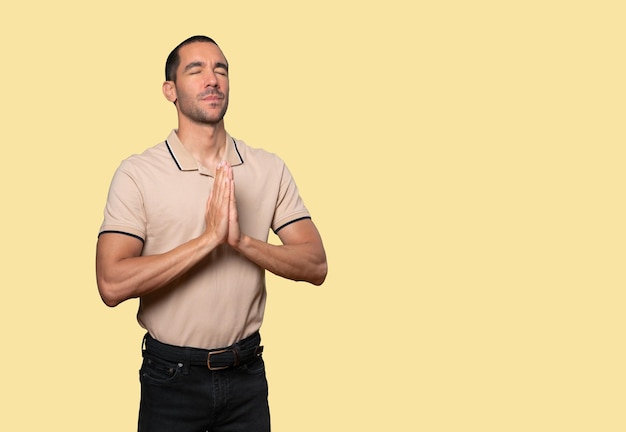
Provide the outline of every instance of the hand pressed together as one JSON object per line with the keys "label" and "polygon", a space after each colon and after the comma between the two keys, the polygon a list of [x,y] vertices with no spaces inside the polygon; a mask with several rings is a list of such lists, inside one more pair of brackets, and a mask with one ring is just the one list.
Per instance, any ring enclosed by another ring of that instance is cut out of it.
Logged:
{"label": "hand pressed together", "polygon": [[213,235],[220,244],[227,243],[236,249],[241,239],[236,203],[234,179],[232,167],[225,161],[221,161],[216,168],[216,173],[213,188],[207,202],[206,215],[205,213],[206,229],[205,234],[209,235]]}

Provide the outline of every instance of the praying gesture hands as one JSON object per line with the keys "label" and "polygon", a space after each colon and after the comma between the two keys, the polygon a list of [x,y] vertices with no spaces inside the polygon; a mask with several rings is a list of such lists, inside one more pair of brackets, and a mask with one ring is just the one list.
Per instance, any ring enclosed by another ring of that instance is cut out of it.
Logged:
{"label": "praying gesture hands", "polygon": [[205,233],[214,237],[219,244],[227,243],[236,249],[241,241],[241,234],[239,226],[234,185],[234,179],[232,167],[225,161],[221,161],[217,167],[212,191],[208,200],[205,217],[206,225],[206,229]]}

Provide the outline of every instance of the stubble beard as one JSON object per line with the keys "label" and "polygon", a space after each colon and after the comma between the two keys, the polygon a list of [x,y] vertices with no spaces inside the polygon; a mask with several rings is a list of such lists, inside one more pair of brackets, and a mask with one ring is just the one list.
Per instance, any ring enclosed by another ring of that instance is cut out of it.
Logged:
{"label": "stubble beard", "polygon": [[[197,99],[186,96],[178,98],[178,103],[179,109],[184,116],[190,119],[194,123],[206,125],[214,125],[220,123],[223,119],[226,113],[228,106],[228,98],[222,93],[218,91],[213,91],[213,92],[202,94]],[[202,98],[203,98],[210,94],[213,94],[221,96],[220,102],[223,103],[222,109],[216,115],[202,107]]]}

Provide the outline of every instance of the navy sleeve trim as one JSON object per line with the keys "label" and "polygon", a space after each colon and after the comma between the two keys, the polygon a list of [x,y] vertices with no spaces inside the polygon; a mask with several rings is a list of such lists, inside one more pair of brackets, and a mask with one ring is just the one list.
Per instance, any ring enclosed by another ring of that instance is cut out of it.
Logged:
{"label": "navy sleeve trim", "polygon": [[289,222],[281,226],[275,230],[274,229],[274,233],[276,233],[285,227],[295,222],[306,219],[311,219],[311,217],[309,216],[304,216],[306,217],[302,217]]}
{"label": "navy sleeve trim", "polygon": [[103,234],[108,233],[112,233],[126,235],[135,238],[139,240],[143,243],[145,243],[145,240],[138,236],[133,234],[128,233],[121,231],[110,230],[106,230],[99,233],[98,236],[99,237]]}

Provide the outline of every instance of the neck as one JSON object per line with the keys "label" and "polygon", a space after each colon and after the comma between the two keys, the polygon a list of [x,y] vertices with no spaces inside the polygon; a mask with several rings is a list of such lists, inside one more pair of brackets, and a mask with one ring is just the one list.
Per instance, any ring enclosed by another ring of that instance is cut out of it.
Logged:
{"label": "neck", "polygon": [[179,126],[177,134],[182,144],[194,157],[194,158],[211,171],[214,172],[217,165],[225,156],[226,131],[223,120],[214,125],[200,124],[179,121]]}

